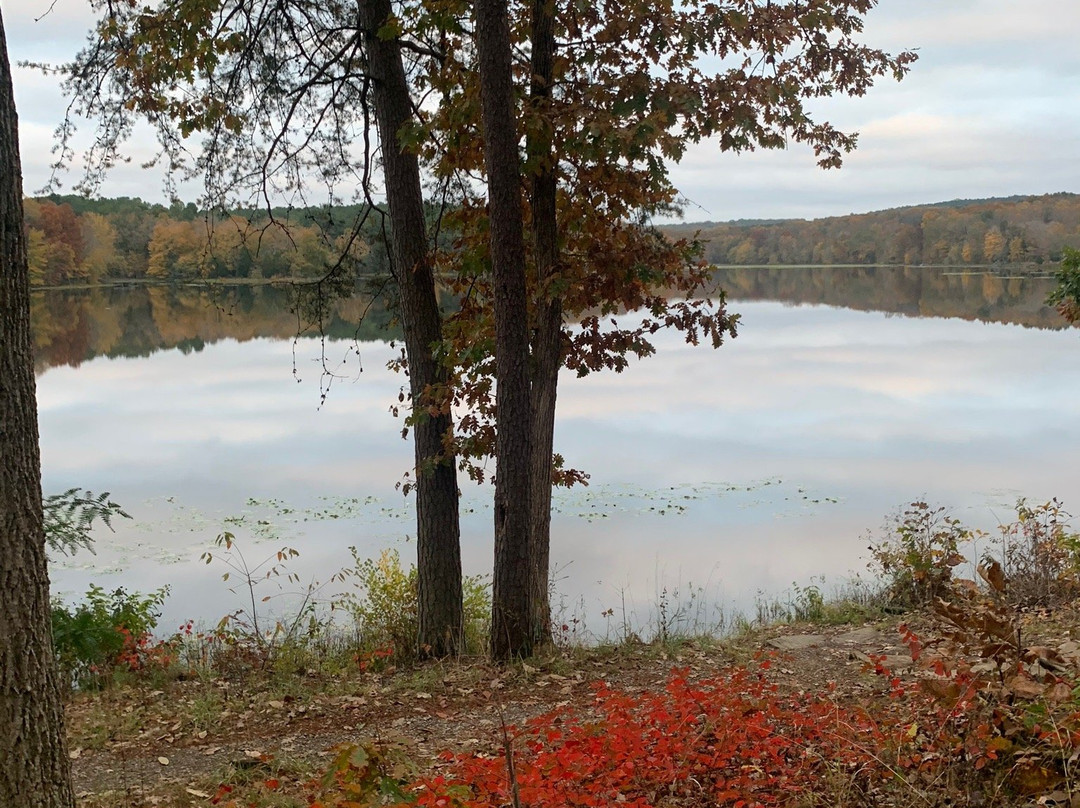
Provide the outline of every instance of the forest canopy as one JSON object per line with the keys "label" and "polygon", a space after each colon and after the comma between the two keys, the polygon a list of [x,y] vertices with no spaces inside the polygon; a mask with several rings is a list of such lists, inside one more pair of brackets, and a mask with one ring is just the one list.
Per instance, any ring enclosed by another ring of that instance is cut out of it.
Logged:
{"label": "forest canopy", "polygon": [[319,278],[346,253],[354,272],[368,274],[385,272],[384,250],[379,245],[383,236],[372,224],[354,240],[351,227],[359,208],[335,208],[332,216],[322,208],[271,212],[238,211],[210,216],[192,204],[174,203],[168,207],[131,198],[103,199],[54,195],[24,200],[31,280],[34,286],[55,286],[127,279],[174,281],[218,278],[255,279]]}

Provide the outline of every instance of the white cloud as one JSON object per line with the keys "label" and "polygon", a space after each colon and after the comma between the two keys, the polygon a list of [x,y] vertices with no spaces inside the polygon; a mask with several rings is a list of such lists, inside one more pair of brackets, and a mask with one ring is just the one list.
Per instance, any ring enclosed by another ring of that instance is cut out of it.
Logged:
{"label": "white cloud", "polygon": [[[901,85],[886,77],[863,99],[826,99],[815,105],[821,115],[840,127],[861,131],[860,148],[839,172],[820,172],[810,151],[796,145],[786,152],[730,156],[707,144],[692,148],[673,174],[676,184],[697,206],[687,211],[690,220],[750,217],[815,217],[955,198],[1080,190],[1080,173],[1071,136],[1080,125],[1080,54],[1072,40],[1080,25],[1080,4],[1072,0],[1035,0],[1023,4],[1008,0],[884,0],[869,14],[865,37],[870,44],[892,50],[917,47],[921,58]],[[9,0],[4,7],[12,58],[66,60],[78,50],[94,17],[82,0],[59,0],[51,14],[39,23],[32,20],[43,12],[42,0]],[[65,104],[51,80],[16,68],[16,92],[21,115],[25,186],[30,192],[41,187],[48,175],[52,132],[63,116]],[[161,200],[161,176],[137,168],[153,151],[153,135],[144,129],[129,146],[135,162],[118,167],[102,192],[108,195],[134,195]],[[199,188],[190,185],[181,194],[194,199]],[[79,176],[76,170],[65,181],[68,186]]]}

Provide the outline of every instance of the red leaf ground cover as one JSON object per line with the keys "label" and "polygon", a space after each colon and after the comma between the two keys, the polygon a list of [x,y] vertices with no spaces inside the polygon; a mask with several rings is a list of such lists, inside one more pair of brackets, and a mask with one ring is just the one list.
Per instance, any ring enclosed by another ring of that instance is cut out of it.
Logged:
{"label": "red leaf ground cover", "polygon": [[[647,808],[674,799],[685,805],[769,806],[783,804],[827,772],[841,770],[848,781],[871,781],[883,771],[872,751],[882,749],[881,728],[864,713],[839,706],[821,695],[783,693],[760,673],[736,667],[704,681],[689,681],[685,670],[674,670],[661,692],[628,694],[598,683],[589,714],[566,708],[547,713],[512,731],[515,771],[521,804],[532,806],[583,806],[622,805],[631,808]],[[447,756],[448,770],[414,788],[416,804],[435,808],[504,806],[513,800],[505,755]]]}

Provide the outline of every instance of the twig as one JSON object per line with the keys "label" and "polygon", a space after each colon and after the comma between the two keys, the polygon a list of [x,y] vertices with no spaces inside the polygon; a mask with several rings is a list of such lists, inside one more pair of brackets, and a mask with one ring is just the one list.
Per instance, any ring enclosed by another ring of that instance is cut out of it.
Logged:
{"label": "twig", "polygon": [[502,738],[503,750],[506,761],[512,808],[522,808],[511,742],[505,717],[501,702],[497,693],[493,693],[500,720],[500,727]]}

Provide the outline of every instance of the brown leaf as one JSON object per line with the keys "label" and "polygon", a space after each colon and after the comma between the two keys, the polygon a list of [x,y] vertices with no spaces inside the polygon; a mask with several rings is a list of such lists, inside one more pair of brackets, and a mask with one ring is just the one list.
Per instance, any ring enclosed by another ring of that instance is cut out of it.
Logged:
{"label": "brown leaf", "polygon": [[980,576],[996,591],[1000,593],[1004,593],[1006,588],[1006,579],[1002,568],[998,561],[992,558],[987,557],[978,565],[977,569]]}
{"label": "brown leaf", "polygon": [[1009,653],[1013,646],[1009,643],[997,642],[999,643],[986,643],[980,650],[980,655],[985,659],[996,659]]}
{"label": "brown leaf", "polygon": [[1046,699],[1052,703],[1062,703],[1071,699],[1072,695],[1072,690],[1065,682],[1056,682],[1050,687],[1046,693]]}
{"label": "brown leaf", "polygon": [[919,680],[919,685],[922,690],[935,698],[942,700],[954,700],[958,698],[960,694],[960,688],[958,684],[951,680],[943,678],[927,678]]}
{"label": "brown leaf", "polygon": [[1061,782],[1061,775],[1046,767],[1029,760],[1022,760],[1014,767],[1010,779],[1014,787],[1023,794],[1031,794],[1044,792]]}
{"label": "brown leaf", "polygon": [[1014,627],[1009,619],[992,611],[984,610],[982,615],[981,626],[983,632],[990,636],[996,637],[1005,641],[1011,642],[1014,636]]}
{"label": "brown leaf", "polygon": [[1041,697],[1044,693],[1047,687],[1026,676],[1018,675],[1006,682],[1006,688],[1019,698],[1028,699],[1035,699]]}
{"label": "brown leaf", "polygon": [[979,591],[977,583],[974,580],[966,578],[957,578],[952,580],[954,585],[964,596],[973,597],[977,596]]}
{"label": "brown leaf", "polygon": [[1056,791],[1040,796],[1035,805],[1044,806],[1066,806],[1070,804],[1069,794],[1065,791],[1057,790]]}

